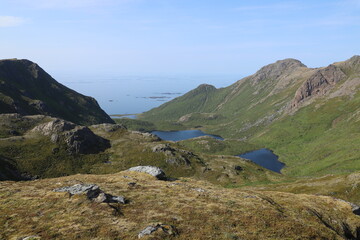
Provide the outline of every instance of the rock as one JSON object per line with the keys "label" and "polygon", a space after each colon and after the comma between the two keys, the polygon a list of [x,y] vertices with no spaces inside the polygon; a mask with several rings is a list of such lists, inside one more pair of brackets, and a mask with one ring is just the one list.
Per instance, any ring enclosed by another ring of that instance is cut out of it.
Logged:
{"label": "rock", "polygon": [[82,194],[86,194],[86,195],[88,199],[98,203],[121,203],[125,204],[126,203],[126,199],[122,196],[113,196],[102,191],[97,185],[93,184],[74,184],[76,185],[59,188],[52,190],[55,192],[67,192],[71,194],[71,195]]}
{"label": "rock", "polygon": [[201,193],[206,191],[205,190],[201,188],[191,188],[191,190],[196,191]]}
{"label": "rock", "polygon": [[126,129],[126,127],[122,125],[118,124],[103,123],[103,124],[92,125],[91,127],[98,129],[100,129],[106,132],[114,132],[119,129]]}
{"label": "rock", "polygon": [[67,151],[71,154],[93,154],[101,152],[105,150],[111,146],[110,141],[94,134],[91,130],[87,127],[76,125],[70,122],[60,119],[54,119],[54,120],[37,126],[30,131],[35,132],[41,134],[45,136],[50,136],[50,140],[55,143],[64,142],[67,146]]}
{"label": "rock", "polygon": [[357,205],[353,203],[346,201],[342,199],[334,198],[333,196],[333,199],[349,204],[353,213],[356,215],[359,215],[360,217],[360,206]]}
{"label": "rock", "polygon": [[279,77],[284,74],[293,72],[294,71],[298,68],[303,67],[307,67],[298,60],[294,59],[283,59],[285,60],[280,60],[274,63],[267,65],[263,67],[252,76],[252,85],[256,85],[260,82],[269,79],[275,79]]}
{"label": "rock", "polygon": [[160,141],[161,139],[157,136],[153,134],[147,132],[135,131],[129,131],[134,134],[140,135],[146,138],[150,138],[153,141]]}
{"label": "rock", "polygon": [[340,81],[346,77],[346,74],[338,67],[334,65],[329,65],[328,67],[319,70],[314,73],[310,78],[306,80],[300,88],[296,91],[294,99],[292,100],[291,107],[294,108],[298,107],[299,104],[309,98],[316,96],[322,96],[332,88]]}
{"label": "rock", "polygon": [[165,154],[167,157],[166,161],[168,164],[177,165],[187,165],[187,166],[191,164],[189,158],[193,157],[197,157],[196,155],[191,152],[181,149],[174,148],[172,147],[168,144],[159,144],[155,146],[152,149],[153,152],[157,152]]}
{"label": "rock", "polygon": [[234,167],[234,169],[238,171],[242,171],[244,169],[242,167],[237,165],[237,166]]}
{"label": "rock", "polygon": [[19,238],[19,240],[40,240],[41,238],[42,237],[35,235],[31,235],[33,236],[28,236]]}
{"label": "rock", "polygon": [[126,200],[123,196],[116,196],[106,195],[109,197],[107,198],[109,203],[119,203],[126,204],[127,201]]}
{"label": "rock", "polygon": [[147,235],[158,234],[164,237],[169,236],[174,236],[178,235],[178,231],[177,230],[174,226],[160,223],[159,224],[153,225],[151,225],[147,227],[138,234],[138,237],[139,239],[144,237]]}
{"label": "rock", "polygon": [[100,192],[100,188],[97,185],[93,184],[74,184],[76,185],[54,189],[54,192],[67,192],[71,194],[72,195],[81,194],[85,193],[90,195],[94,192],[96,192],[98,194]]}
{"label": "rock", "polygon": [[105,150],[110,147],[111,147],[110,142],[110,141],[94,134],[90,129],[86,127],[79,126],[74,129],[65,133],[64,135],[66,144],[67,144],[68,148],[68,152],[74,154],[92,154],[101,152]]}
{"label": "rock", "polygon": [[146,173],[151,175],[155,177],[160,180],[166,180],[167,178],[165,174],[162,169],[159,168],[154,166],[136,166],[131,168],[127,170],[129,171],[133,171]]}
{"label": "rock", "polygon": [[[71,154],[89,154],[98,153],[104,151],[111,146],[110,141],[95,134],[87,127],[76,125],[74,123],[70,122],[60,119],[55,119],[51,121],[37,126],[30,131],[34,132],[39,133],[45,136],[50,136],[50,140],[55,143],[65,142],[67,147],[67,151]],[[107,124],[110,125],[116,125],[114,124]]]}
{"label": "rock", "polygon": [[68,131],[73,129],[77,126],[76,125],[68,121],[67,121],[60,119],[55,119],[51,121],[40,125],[39,125],[32,129],[33,132],[37,132],[43,134],[41,135],[49,136],[55,134],[60,134],[66,131]]}
{"label": "rock", "polygon": [[173,148],[168,144],[159,144],[155,146],[152,149],[153,152],[166,152],[168,151],[173,152],[176,150]]}

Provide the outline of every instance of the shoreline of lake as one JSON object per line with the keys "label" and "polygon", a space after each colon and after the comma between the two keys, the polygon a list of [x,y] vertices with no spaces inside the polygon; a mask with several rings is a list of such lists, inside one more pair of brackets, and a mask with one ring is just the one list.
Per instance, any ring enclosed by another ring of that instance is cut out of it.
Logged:
{"label": "shoreline of lake", "polygon": [[[272,150],[266,148],[262,148],[237,155],[234,155],[242,158],[247,159],[267,169],[281,174],[281,170],[285,167],[285,163],[283,163],[278,160],[278,156],[274,154]],[[205,133],[200,130],[181,130],[179,131],[151,131],[151,133],[157,136],[161,139],[167,141],[175,141],[175,142],[194,138],[204,136],[209,136],[219,140],[225,140],[220,136]]]}

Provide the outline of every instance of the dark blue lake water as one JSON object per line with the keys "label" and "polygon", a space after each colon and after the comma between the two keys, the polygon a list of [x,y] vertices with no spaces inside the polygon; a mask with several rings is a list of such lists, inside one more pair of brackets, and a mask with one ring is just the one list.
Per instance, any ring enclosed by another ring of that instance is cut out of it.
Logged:
{"label": "dark blue lake water", "polygon": [[203,136],[210,136],[216,139],[224,140],[220,137],[215,135],[207,134],[205,133],[200,130],[184,130],[182,131],[152,131],[151,133],[156,135],[162,139],[165,140],[175,141],[179,141],[193,138]]}
{"label": "dark blue lake water", "polygon": [[257,150],[240,155],[238,155],[239,157],[251,160],[252,161],[263,167],[276,172],[281,173],[280,170],[286,165],[278,160],[278,156],[276,156],[273,152],[268,149],[260,149],[258,150]]}
{"label": "dark blue lake water", "polygon": [[[269,150],[264,148],[243,154],[238,156],[243,158],[248,159],[261,166],[275,172],[281,173],[280,170],[286,165],[278,160],[278,157],[273,152]],[[179,141],[193,138],[201,136],[210,136],[216,139],[225,140],[219,136],[207,134],[199,130],[184,130],[182,131],[152,131],[151,133],[156,135],[162,139],[165,140],[175,141]]]}

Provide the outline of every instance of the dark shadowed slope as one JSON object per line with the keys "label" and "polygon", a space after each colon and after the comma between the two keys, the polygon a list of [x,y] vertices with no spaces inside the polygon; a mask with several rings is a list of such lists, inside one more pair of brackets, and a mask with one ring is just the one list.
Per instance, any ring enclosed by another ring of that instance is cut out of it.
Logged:
{"label": "dark shadowed slope", "polygon": [[113,123],[112,119],[102,110],[94,98],[85,96],[60,84],[36,64],[28,60],[22,60],[13,59],[9,60],[0,60],[0,113],[19,113],[23,115],[28,115],[43,114],[61,118],[79,124],[88,125],[100,123]]}

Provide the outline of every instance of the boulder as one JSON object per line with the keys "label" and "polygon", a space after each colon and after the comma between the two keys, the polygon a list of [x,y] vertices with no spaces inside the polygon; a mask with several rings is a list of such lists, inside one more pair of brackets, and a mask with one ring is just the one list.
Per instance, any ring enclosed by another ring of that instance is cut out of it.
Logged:
{"label": "boulder", "polygon": [[131,168],[127,170],[129,171],[133,171],[146,173],[151,175],[155,177],[160,180],[165,180],[167,179],[166,175],[163,170],[158,167],[152,166],[136,166]]}
{"label": "boulder", "polygon": [[174,226],[160,223],[159,224],[153,225],[148,226],[138,234],[138,237],[139,239],[144,237],[148,235],[154,235],[152,234],[161,235],[158,237],[162,237],[166,238],[168,236],[174,236],[178,235],[178,231],[177,230]]}
{"label": "boulder", "polygon": [[237,165],[233,168],[237,171],[242,171],[243,169],[241,166]]}
{"label": "boulder", "polygon": [[55,192],[67,192],[72,195],[83,194],[85,194],[89,200],[100,203],[121,203],[125,204],[126,203],[126,199],[122,196],[113,196],[102,191],[97,185],[93,184],[74,184],[76,185],[59,188],[52,190]]}
{"label": "boulder", "polygon": [[68,149],[67,149],[69,153],[82,154],[92,154],[101,152],[105,150],[110,147],[111,147],[110,142],[110,141],[94,134],[90,129],[86,127],[79,126],[74,129],[65,133],[64,134],[65,141],[67,145]]}
{"label": "boulder", "polygon": [[93,154],[101,152],[105,150],[111,146],[110,141],[99,136],[95,134],[87,127],[76,125],[73,123],[60,119],[55,119],[51,121],[40,125],[39,125],[32,129],[32,132],[38,133],[46,136],[50,136],[50,140],[55,143],[64,142],[67,147],[67,151],[71,154]]}
{"label": "boulder", "polygon": [[92,125],[91,127],[98,129],[100,129],[106,132],[114,132],[119,129],[126,129],[126,127],[122,125],[118,124],[103,123],[103,124]]}
{"label": "boulder", "polygon": [[168,144],[159,144],[155,146],[152,149],[153,152],[173,152],[176,150],[173,148]]}
{"label": "boulder", "polygon": [[54,134],[60,134],[66,131],[68,131],[73,129],[77,126],[73,123],[60,119],[55,119],[51,121],[40,125],[39,125],[32,129],[33,132],[37,132],[41,134],[46,136],[50,136]]}

